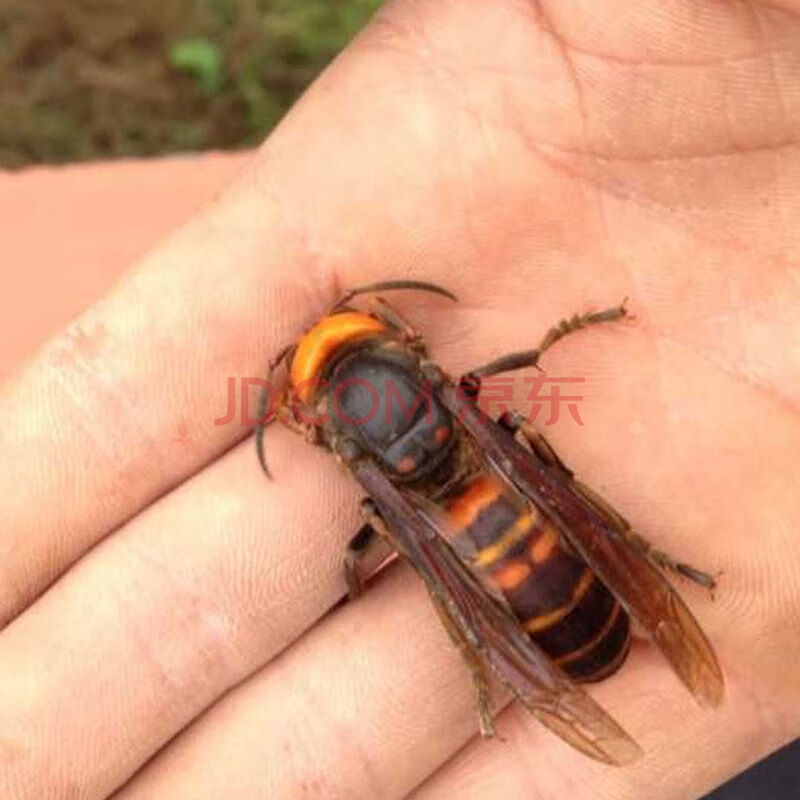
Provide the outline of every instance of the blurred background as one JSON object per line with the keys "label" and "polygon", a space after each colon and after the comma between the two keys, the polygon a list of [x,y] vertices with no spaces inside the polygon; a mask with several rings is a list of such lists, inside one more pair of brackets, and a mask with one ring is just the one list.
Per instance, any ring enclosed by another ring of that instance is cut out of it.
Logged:
{"label": "blurred background", "polygon": [[[381,0],[0,0],[0,169],[14,169],[33,164],[74,162],[190,151],[249,148],[259,143],[303,90],[381,5]],[[800,796],[800,743],[794,744],[710,796],[705,800],[794,800]],[[29,290],[31,308],[41,310],[43,296],[55,293],[50,262],[42,256],[26,270],[42,279]],[[41,210],[52,218],[69,214],[70,198],[57,199],[48,183],[48,205]],[[36,225],[36,202],[16,185],[10,203],[30,203],[32,225]],[[143,182],[140,191],[152,191],[152,177]],[[120,211],[111,227],[117,230],[124,216]],[[123,191],[133,192],[130,175]],[[131,256],[125,251],[119,255],[120,264]],[[140,237],[155,236],[145,229]]]}
{"label": "blurred background", "polygon": [[382,0],[0,0],[0,168],[20,167],[32,163],[81,161],[126,156],[143,156],[190,150],[243,148],[257,144],[311,80],[363,25]]}

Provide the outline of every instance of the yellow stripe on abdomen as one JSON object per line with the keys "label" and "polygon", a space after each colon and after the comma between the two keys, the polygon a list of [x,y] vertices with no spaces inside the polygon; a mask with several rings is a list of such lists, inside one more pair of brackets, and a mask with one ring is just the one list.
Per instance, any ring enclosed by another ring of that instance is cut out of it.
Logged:
{"label": "yellow stripe on abdomen", "polygon": [[540,632],[556,624],[576,608],[588,591],[595,578],[592,572],[587,566],[576,586],[570,599],[567,603],[553,610],[530,618],[524,621],[524,629],[530,633]]}
{"label": "yellow stripe on abdomen", "polygon": [[519,517],[510,528],[501,534],[500,538],[492,544],[478,551],[474,558],[474,563],[479,566],[484,567],[490,566],[501,559],[516,543],[531,535],[531,531],[536,518],[532,513],[526,513]]}

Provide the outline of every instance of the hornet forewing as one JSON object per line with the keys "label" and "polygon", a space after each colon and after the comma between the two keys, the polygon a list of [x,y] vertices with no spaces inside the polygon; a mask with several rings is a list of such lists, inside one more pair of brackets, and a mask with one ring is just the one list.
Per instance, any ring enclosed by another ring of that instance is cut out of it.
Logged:
{"label": "hornet forewing", "polygon": [[564,537],[617,597],[632,617],[647,631],[679,677],[701,705],[716,707],[720,704],[725,690],[722,672],[712,647],[688,608],[660,571],[638,550],[631,545],[620,525],[593,505],[561,468],[546,463],[517,441],[514,436],[488,417],[452,383],[446,381],[439,391],[441,399],[471,436],[492,466],[555,523]]}
{"label": "hornet forewing", "polygon": [[640,748],[618,724],[580,688],[570,680],[530,638],[510,611],[486,591],[478,579],[452,549],[434,520],[413,504],[413,500],[397,489],[374,462],[365,458],[350,465],[355,476],[375,503],[393,545],[412,564],[443,611],[473,652],[497,677],[540,721],[573,746],[587,755],[605,763],[627,764],[642,754]]}

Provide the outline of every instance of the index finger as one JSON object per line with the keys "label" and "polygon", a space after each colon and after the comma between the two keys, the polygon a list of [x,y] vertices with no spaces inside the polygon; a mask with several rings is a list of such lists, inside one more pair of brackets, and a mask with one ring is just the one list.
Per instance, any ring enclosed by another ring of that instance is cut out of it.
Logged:
{"label": "index finger", "polygon": [[112,292],[45,345],[28,368],[4,386],[0,398],[0,494],[4,499],[4,522],[0,536],[0,625],[12,618],[88,548],[144,506],[208,462],[246,433],[238,414],[227,424],[213,424],[226,414],[229,378],[262,375],[264,359],[285,341],[334,293],[331,273],[326,267],[308,268],[309,251],[297,245],[297,232],[290,232],[279,209],[254,178],[255,166],[250,164],[222,196],[137,264]]}

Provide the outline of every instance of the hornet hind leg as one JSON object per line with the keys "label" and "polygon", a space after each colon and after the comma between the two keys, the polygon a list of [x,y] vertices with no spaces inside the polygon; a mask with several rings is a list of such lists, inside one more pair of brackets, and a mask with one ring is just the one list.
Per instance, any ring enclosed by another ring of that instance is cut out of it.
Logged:
{"label": "hornet hind leg", "polygon": [[602,515],[612,523],[614,527],[627,542],[646,557],[656,566],[663,570],[675,573],[707,589],[713,595],[717,580],[709,574],[679,560],[667,553],[654,547],[646,538],[632,530],[630,523],[600,495],[591,488],[574,478],[572,471],[567,467],[544,436],[527,423],[519,412],[510,411],[504,413],[498,421],[499,425],[515,435],[519,434],[530,448],[542,461],[560,469],[569,477],[574,488]]}

